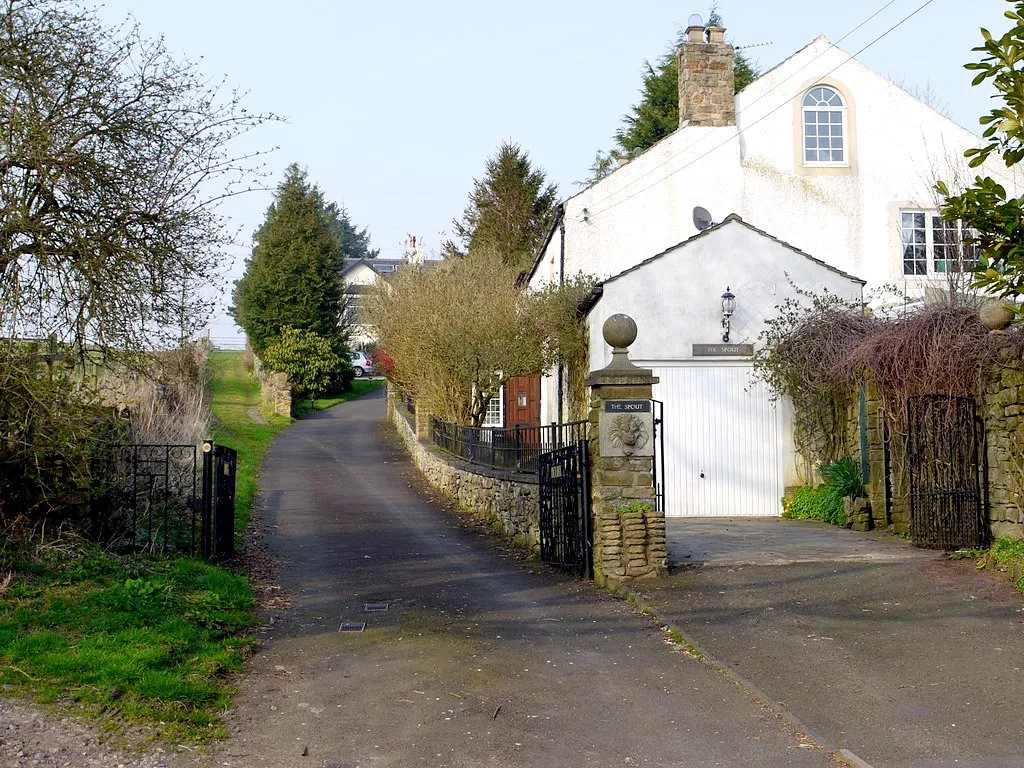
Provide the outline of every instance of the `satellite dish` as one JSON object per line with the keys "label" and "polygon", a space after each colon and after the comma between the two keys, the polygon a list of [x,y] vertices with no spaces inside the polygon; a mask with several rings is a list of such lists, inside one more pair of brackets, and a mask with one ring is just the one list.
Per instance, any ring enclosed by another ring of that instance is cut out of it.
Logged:
{"label": "satellite dish", "polygon": [[700,231],[704,231],[714,225],[714,223],[710,213],[705,208],[698,206],[694,208],[692,217],[694,226]]}

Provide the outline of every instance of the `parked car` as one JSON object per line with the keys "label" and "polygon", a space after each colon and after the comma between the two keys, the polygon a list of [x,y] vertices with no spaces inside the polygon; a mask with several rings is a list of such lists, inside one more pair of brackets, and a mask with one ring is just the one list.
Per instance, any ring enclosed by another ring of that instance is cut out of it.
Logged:
{"label": "parked car", "polygon": [[351,363],[355,371],[355,375],[358,379],[364,376],[373,374],[373,365],[371,359],[361,351],[350,351],[350,357]]}

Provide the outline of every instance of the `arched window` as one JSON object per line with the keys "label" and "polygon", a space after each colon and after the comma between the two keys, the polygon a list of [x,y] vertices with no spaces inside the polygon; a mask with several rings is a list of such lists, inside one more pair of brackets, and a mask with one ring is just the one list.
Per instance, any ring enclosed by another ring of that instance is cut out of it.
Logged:
{"label": "arched window", "polygon": [[812,88],[806,93],[802,104],[803,126],[803,150],[804,166],[848,166],[846,137],[847,129],[846,108],[840,95],[830,87],[818,85]]}

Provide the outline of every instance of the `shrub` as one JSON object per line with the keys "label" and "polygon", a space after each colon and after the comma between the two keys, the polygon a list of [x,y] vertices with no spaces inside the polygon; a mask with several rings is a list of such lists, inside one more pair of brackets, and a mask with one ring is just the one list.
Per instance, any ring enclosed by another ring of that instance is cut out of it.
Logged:
{"label": "shrub", "polygon": [[841,497],[857,498],[864,495],[864,485],[861,467],[851,458],[847,457],[822,466],[819,470],[827,485],[834,487]]}
{"label": "shrub", "polygon": [[286,373],[297,395],[313,398],[329,390],[343,375],[343,369],[351,367],[348,362],[336,353],[329,340],[311,331],[287,328],[268,345],[263,355],[263,361],[269,369]]}
{"label": "shrub", "polygon": [[794,496],[784,500],[783,504],[784,510],[782,515],[783,519],[806,519],[817,520],[840,526],[845,524],[845,512],[843,504],[843,497],[835,487],[831,485],[801,487]]}

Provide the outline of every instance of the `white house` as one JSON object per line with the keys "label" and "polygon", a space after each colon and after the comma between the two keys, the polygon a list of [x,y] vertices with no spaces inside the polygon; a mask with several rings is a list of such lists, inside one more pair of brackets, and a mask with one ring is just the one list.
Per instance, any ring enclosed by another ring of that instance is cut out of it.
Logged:
{"label": "white house", "polygon": [[[662,378],[654,397],[664,401],[668,514],[778,514],[782,486],[795,481],[792,438],[784,406],[771,406],[767,393],[751,382],[749,347],[730,357],[695,355],[695,345],[721,343],[721,295],[730,287],[737,304],[730,340],[741,345],[755,344],[765,320],[796,287],[861,296],[862,277],[868,289],[894,283],[911,297],[921,297],[967,259],[957,227],[941,222],[932,185],[941,178],[955,188],[978,171],[967,171],[962,152],[981,143],[978,138],[857,61],[821,36],[734,95],[733,54],[720,27],[690,27],[679,55],[680,127],[676,132],[564,203],[528,278],[533,288],[582,272],[604,279],[600,299],[588,315],[592,370],[606,364],[608,352],[599,333],[605,316],[623,311],[636,318],[640,332],[630,355]],[[564,413],[565,378],[558,372],[541,383],[542,422],[559,421]],[[1005,168],[993,162],[982,169],[1012,190],[1021,188]],[[731,213],[739,217],[717,227]]]}
{"label": "white house", "polygon": [[[637,323],[638,336],[629,353],[634,363],[653,370],[660,382],[654,386],[654,398],[663,402],[665,463],[660,474],[664,486],[666,515],[677,516],[778,515],[784,488],[801,482],[791,438],[791,413],[786,403],[776,403],[764,385],[754,375],[749,353],[766,319],[774,316],[776,306],[799,291],[828,292],[844,300],[859,302],[864,282],[760,231],[731,214],[725,220],[599,284],[585,306],[591,338],[591,369],[602,368],[611,361],[611,351],[603,341],[601,330],[606,319],[617,312],[628,312]],[[727,287],[735,296],[735,310],[728,319],[729,344],[724,344],[722,294]]]}
{"label": "white house", "polygon": [[[679,53],[681,129],[562,204],[558,221],[533,267],[529,282],[534,286],[582,271],[600,277],[615,274],[696,233],[694,210],[700,205],[718,222],[729,212],[806,252],[865,279],[869,288],[894,283],[914,297],[929,283],[939,281],[954,260],[951,232],[936,216],[935,180],[945,180],[953,187],[978,173],[967,169],[962,152],[981,143],[976,136],[869,69],[821,36],[733,96],[732,46],[725,43],[723,28],[690,27]],[[995,160],[980,170],[1017,190],[1017,176]]]}
{"label": "white house", "polygon": [[346,259],[341,275],[345,288],[347,307],[347,316],[350,323],[350,342],[353,347],[367,349],[376,339],[371,329],[359,322],[359,317],[363,294],[382,277],[400,268],[406,262],[396,259],[361,258],[363,259]]}

